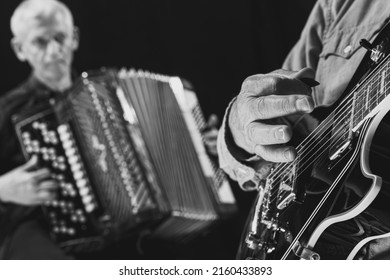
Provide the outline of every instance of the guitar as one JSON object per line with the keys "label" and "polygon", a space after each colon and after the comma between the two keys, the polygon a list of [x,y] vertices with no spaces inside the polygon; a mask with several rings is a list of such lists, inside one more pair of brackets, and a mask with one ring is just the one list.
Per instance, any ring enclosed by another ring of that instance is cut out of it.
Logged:
{"label": "guitar", "polygon": [[[386,137],[390,137],[390,27],[388,23],[376,37],[372,45],[363,39],[360,43],[368,50],[341,99],[331,107],[331,112],[312,133],[301,142],[297,148],[297,157],[293,162],[276,164],[265,181],[261,183],[257,197],[248,219],[243,235],[238,255],[239,259],[316,259],[331,258],[354,259],[364,245],[376,238],[390,237],[390,233],[383,229],[372,233],[365,231],[362,222],[368,209],[385,209],[390,202],[390,144]],[[337,252],[338,244],[342,244],[344,249],[336,253],[337,257],[326,252],[332,247],[327,244],[332,244]]]}

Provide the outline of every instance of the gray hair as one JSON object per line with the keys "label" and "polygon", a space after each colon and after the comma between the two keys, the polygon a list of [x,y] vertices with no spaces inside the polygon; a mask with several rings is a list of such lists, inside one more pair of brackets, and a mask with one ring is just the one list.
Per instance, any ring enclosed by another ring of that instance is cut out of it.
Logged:
{"label": "gray hair", "polygon": [[19,35],[24,30],[25,26],[29,21],[34,20],[39,21],[50,17],[58,12],[62,13],[64,17],[65,23],[69,25],[69,27],[73,27],[73,17],[68,7],[63,3],[59,1],[55,0],[23,0],[15,10],[11,18],[10,23],[12,32],[15,37]]}

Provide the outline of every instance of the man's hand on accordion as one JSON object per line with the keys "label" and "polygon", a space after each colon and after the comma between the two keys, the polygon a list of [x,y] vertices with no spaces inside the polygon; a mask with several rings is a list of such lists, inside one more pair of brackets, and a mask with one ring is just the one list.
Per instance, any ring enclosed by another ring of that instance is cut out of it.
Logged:
{"label": "man's hand on accordion", "polygon": [[4,202],[8,202],[28,206],[39,205],[52,200],[55,199],[58,186],[57,182],[53,179],[50,171],[46,168],[37,168],[38,159],[37,156],[33,156],[28,162],[1,176],[0,177],[0,200]]}

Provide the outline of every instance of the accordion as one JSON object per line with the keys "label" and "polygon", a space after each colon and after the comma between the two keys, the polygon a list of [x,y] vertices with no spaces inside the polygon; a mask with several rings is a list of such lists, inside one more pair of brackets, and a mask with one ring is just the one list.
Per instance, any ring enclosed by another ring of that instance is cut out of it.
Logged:
{"label": "accordion", "polygon": [[130,233],[147,228],[152,230],[154,236],[164,238],[190,238],[237,210],[235,200],[227,179],[206,153],[202,132],[206,125],[195,94],[179,77],[169,77],[136,70],[106,70],[95,73],[84,73],[67,94],[48,108],[41,108],[14,118],[14,125],[26,159],[36,154],[42,167],[49,168],[60,187],[56,200],[47,203],[43,208],[53,238],[67,251],[86,252],[100,249],[108,243],[125,237]]}

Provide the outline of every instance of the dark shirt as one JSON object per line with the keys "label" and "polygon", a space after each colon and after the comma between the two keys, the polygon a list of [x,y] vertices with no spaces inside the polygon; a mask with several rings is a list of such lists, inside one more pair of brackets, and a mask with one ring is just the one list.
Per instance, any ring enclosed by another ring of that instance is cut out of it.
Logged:
{"label": "dark shirt", "polygon": [[[35,78],[32,75],[30,78],[15,89],[7,93],[0,97],[0,176],[10,171],[26,162],[21,149],[12,120],[13,116],[32,110],[36,107],[50,104],[50,99],[55,96],[55,93],[49,89]],[[37,212],[34,207],[27,207],[0,201],[0,246],[2,245],[6,236],[10,234],[17,225],[22,221],[29,218]]]}

